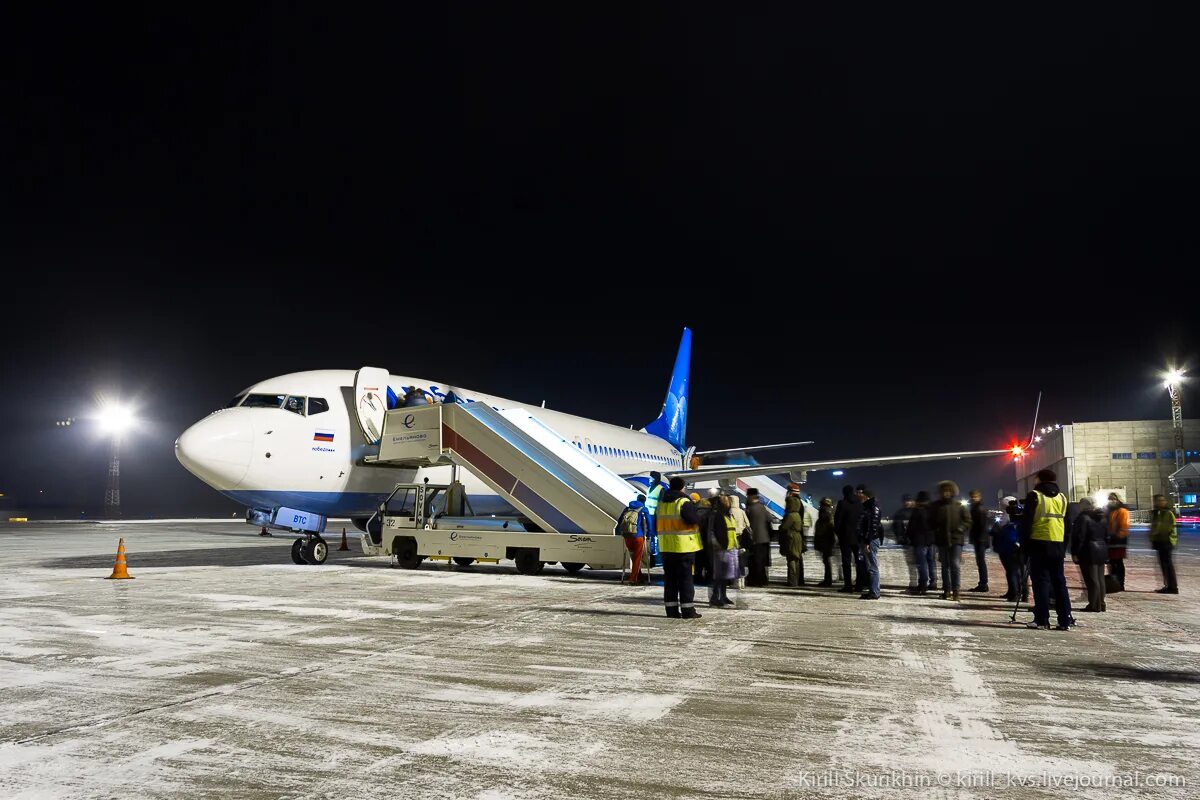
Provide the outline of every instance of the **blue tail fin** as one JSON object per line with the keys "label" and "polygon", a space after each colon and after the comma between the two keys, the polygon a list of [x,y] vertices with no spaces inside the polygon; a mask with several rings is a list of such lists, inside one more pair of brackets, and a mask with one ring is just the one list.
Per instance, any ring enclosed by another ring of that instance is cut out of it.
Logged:
{"label": "blue tail fin", "polygon": [[660,416],[643,429],[648,433],[660,437],[682,452],[686,449],[686,430],[692,331],[685,327],[680,343],[663,409]]}

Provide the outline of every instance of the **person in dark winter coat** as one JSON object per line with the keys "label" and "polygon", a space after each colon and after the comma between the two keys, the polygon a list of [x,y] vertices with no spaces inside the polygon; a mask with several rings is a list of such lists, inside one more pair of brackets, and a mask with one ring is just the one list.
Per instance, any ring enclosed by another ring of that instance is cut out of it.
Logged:
{"label": "person in dark winter coat", "polygon": [[811,522],[807,510],[798,494],[789,494],[786,498],[785,515],[779,528],[780,551],[787,564],[787,579],[789,587],[798,587],[804,585],[803,553],[808,549],[805,534]]}
{"label": "person in dark winter coat", "polygon": [[935,571],[935,565],[932,530],[929,525],[928,506],[930,495],[925,491],[919,491],[916,496],[914,507],[910,516],[906,531],[912,548],[917,570],[918,580],[914,593],[923,595],[937,586]]}
{"label": "person in dark winter coat", "polygon": [[1071,527],[1070,548],[1072,559],[1082,569],[1088,596],[1088,604],[1083,610],[1087,612],[1106,612],[1104,571],[1107,560],[1107,534],[1105,517],[1103,511],[1096,509],[1090,498],[1082,498]]}
{"label": "person in dark winter coat", "polygon": [[766,586],[769,581],[770,549],[772,529],[769,512],[762,502],[757,489],[752,487],[747,490],[747,503],[746,512],[750,525],[752,540],[749,574],[746,581],[747,586]]}
{"label": "person in dark winter coat", "polygon": [[[1022,602],[1028,602],[1027,577],[1024,570],[1023,559],[1020,549],[1020,526],[1023,515],[1023,509],[1014,497],[1007,497],[1005,509],[1008,519],[1006,523],[996,523],[992,531],[992,547],[999,557],[1005,570],[1007,591],[1003,598],[1011,602],[1021,598]],[[1024,578],[1026,585],[1021,585]]]}
{"label": "person in dark winter coat", "polygon": [[824,578],[817,586],[828,587],[833,585],[832,568],[831,558],[837,541],[834,525],[833,503],[832,498],[826,497],[821,499],[814,534],[814,547],[821,555],[824,568]]}
{"label": "person in dark winter coat", "polygon": [[990,527],[987,511],[982,504],[982,491],[974,489],[969,492],[969,512],[971,523],[969,534],[970,541],[973,546],[978,574],[978,584],[967,591],[985,593],[989,591],[986,552],[988,548]]}
{"label": "person in dark winter coat", "polygon": [[[858,526],[862,511],[861,503],[855,498],[854,487],[847,485],[842,488],[843,499],[838,502],[834,515],[835,532],[840,550],[844,587],[839,591],[843,593],[851,593],[862,588],[864,584],[864,575],[858,536]],[[854,564],[857,575],[852,577],[852,564]]]}
{"label": "person in dark winter coat", "polygon": [[1065,578],[1063,564],[1067,547],[1065,541],[1065,515],[1067,502],[1056,482],[1056,472],[1045,468],[1037,473],[1038,482],[1026,498],[1022,532],[1022,550],[1027,553],[1034,594],[1034,619],[1027,627],[1049,629],[1050,595],[1054,595],[1059,630],[1067,630],[1073,622],[1070,599]]}
{"label": "person in dark winter coat", "polygon": [[912,495],[906,494],[902,496],[902,507],[893,514],[892,519],[892,528],[893,536],[897,544],[903,546],[908,546],[909,542],[907,534],[907,526],[912,514],[912,510],[915,505]]}
{"label": "person in dark winter coat", "polygon": [[863,485],[859,485],[857,492],[863,511],[859,521],[859,533],[858,537],[862,550],[863,560],[867,570],[869,583],[865,591],[860,595],[860,599],[880,599],[880,578],[878,562],[878,549],[883,537],[881,514],[871,490]]}
{"label": "person in dark winter coat", "polygon": [[[710,542],[706,536],[702,536],[702,550],[696,554],[695,570],[693,579],[695,585],[706,585],[710,584],[713,562],[713,554],[709,547]],[[702,532],[707,530],[708,518],[713,511],[712,499],[708,497],[703,497],[694,491],[689,495],[700,519],[699,526]]]}
{"label": "person in dark winter coat", "polygon": [[958,487],[954,482],[949,480],[938,483],[939,499],[932,503],[929,510],[929,519],[940,560],[943,586],[943,599],[959,601],[961,553],[971,522],[967,508],[957,499]]}

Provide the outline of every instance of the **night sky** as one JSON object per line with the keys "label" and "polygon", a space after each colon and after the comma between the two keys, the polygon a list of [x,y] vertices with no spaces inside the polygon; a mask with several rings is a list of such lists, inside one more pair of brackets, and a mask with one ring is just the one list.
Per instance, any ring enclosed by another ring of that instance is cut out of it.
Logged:
{"label": "night sky", "polygon": [[[639,428],[659,413],[681,327],[695,329],[689,440],[704,449],[813,438],[818,445],[769,457],[855,457],[1005,446],[1028,433],[1039,389],[1045,422],[1169,417],[1167,398],[1155,376],[1169,361],[1199,367],[1196,302],[1199,71],[1191,26],[1149,6],[1082,10],[849,8],[832,17],[790,3],[751,8],[662,3],[631,5],[402,4],[385,16],[337,7],[267,4],[126,10],[47,5],[5,22],[0,263],[4,266],[0,486],[9,507],[39,503],[50,514],[98,513],[103,503],[106,445],[87,424],[56,429],[56,418],[88,416],[101,392],[136,400],[144,423],[122,457],[125,515],[230,514],[241,510],[180,468],[171,449],[180,431],[258,379],[302,369],[379,366]],[[1011,465],[999,461],[851,471],[876,488],[886,509],[945,475],[994,493],[1015,486]],[[831,493],[842,481],[813,474],[812,490]]]}

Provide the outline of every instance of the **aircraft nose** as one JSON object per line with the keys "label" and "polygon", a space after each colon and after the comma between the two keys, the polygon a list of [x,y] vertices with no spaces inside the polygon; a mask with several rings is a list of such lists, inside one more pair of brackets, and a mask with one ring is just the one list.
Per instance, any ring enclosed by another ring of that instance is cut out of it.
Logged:
{"label": "aircraft nose", "polygon": [[188,428],[175,442],[176,457],[186,469],[200,479],[217,489],[232,489],[237,487],[244,477],[250,464],[253,441],[253,429],[249,415],[239,409],[228,409],[211,415]]}

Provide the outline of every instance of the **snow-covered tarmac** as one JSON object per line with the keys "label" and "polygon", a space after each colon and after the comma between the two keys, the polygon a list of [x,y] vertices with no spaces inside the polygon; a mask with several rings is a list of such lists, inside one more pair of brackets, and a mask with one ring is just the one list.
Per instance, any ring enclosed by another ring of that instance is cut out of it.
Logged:
{"label": "snow-covered tarmac", "polygon": [[[248,525],[171,522],[153,525],[0,525],[0,797],[594,798],[723,797],[1196,797],[1200,777],[1200,535],[1185,533],[1178,562],[1183,595],[1161,597],[1154,555],[1137,532],[1126,593],[1110,597],[1108,615],[1076,613],[1082,626],[1068,633],[1032,631],[1008,624],[1010,604],[972,594],[961,604],[903,595],[908,573],[900,550],[882,553],[885,598],[873,603],[815,587],[741,591],[737,610],[705,611],[702,621],[672,621],[662,616],[661,589],[620,587],[612,573],[518,575],[509,563],[464,572],[427,564],[419,571],[392,570],[385,559],[334,551],[323,568],[293,566],[286,538],[263,539]],[[105,581],[122,535],[134,581]],[[974,584],[973,556],[963,562],[963,586]]]}

